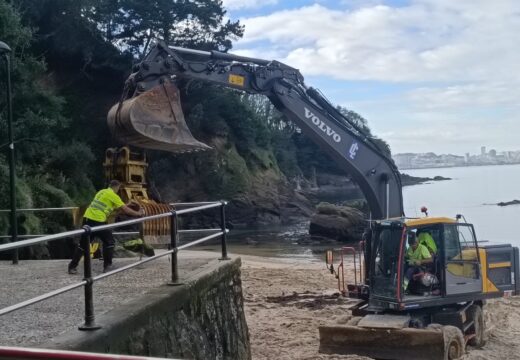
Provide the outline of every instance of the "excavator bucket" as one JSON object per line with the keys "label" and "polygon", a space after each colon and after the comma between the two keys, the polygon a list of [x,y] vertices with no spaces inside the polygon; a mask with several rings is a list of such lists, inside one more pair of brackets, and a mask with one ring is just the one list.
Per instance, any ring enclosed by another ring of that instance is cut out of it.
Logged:
{"label": "excavator bucket", "polygon": [[120,142],[142,148],[166,151],[176,153],[182,153],[212,149],[207,145],[196,140],[191,133],[187,125],[181,108],[179,91],[173,83],[163,83],[135,97],[113,106],[109,112],[107,120],[111,132]]}
{"label": "excavator bucket", "polygon": [[320,345],[319,352],[327,354],[352,354],[379,359],[391,359],[414,360],[418,359],[433,360],[458,359],[464,352],[464,343],[462,338],[462,343],[454,341],[442,328],[436,329],[420,329],[396,326],[396,324],[382,324],[380,320],[377,324],[371,324],[369,320],[366,324],[351,325],[319,326]]}

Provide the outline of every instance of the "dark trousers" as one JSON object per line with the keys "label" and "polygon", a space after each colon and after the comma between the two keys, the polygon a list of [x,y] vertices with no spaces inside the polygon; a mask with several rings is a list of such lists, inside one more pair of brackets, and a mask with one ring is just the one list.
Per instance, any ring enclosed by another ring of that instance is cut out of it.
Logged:
{"label": "dark trousers", "polygon": [[[108,229],[108,230],[99,231],[91,234],[90,241],[95,237],[100,238],[103,244],[103,259],[105,268],[112,264],[115,242],[113,237],[112,230]],[[69,269],[76,268],[80,260],[84,253],[84,249],[89,248],[90,245],[88,240],[89,240],[87,235],[82,235],[79,245],[76,248],[71,261],[69,264]],[[83,225],[87,225],[91,227],[105,225],[106,223],[99,222],[85,218],[83,218]]]}
{"label": "dark trousers", "polygon": [[413,276],[421,271],[421,268],[417,266],[409,266],[406,271],[405,273],[405,277],[410,281],[414,280],[413,279]]}

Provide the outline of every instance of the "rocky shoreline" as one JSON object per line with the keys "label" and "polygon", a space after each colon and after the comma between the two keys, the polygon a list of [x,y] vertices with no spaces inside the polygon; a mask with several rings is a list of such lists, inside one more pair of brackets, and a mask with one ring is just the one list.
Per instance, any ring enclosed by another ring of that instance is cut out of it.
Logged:
{"label": "rocky shoreline", "polygon": [[[293,183],[287,180],[274,189],[271,181],[269,190],[265,185],[256,187],[255,191],[232,199],[227,207],[228,227],[238,229],[261,225],[265,226],[296,223],[310,218],[309,233],[313,239],[320,242],[333,240],[347,242],[352,242],[360,239],[369,210],[362,193],[354,182],[347,176],[335,174],[318,174],[313,182],[302,180],[297,182],[295,188],[292,187]],[[403,186],[409,186],[434,181],[444,181],[452,179],[438,176],[432,178],[426,177],[415,177],[402,173]]]}
{"label": "rocky shoreline", "polygon": [[[336,174],[318,174],[312,182],[308,180],[290,181],[283,177],[279,178],[267,170],[256,178],[248,192],[238,194],[231,198],[226,198],[228,205],[226,209],[226,226],[230,229],[246,229],[260,226],[287,225],[299,223],[311,219],[309,233],[314,241],[325,242],[330,240],[351,242],[360,239],[364,223],[368,213],[368,207],[361,192],[357,186],[348,176]],[[72,239],[32,247],[20,253],[21,259],[69,259],[74,248]],[[181,225],[182,229],[199,228],[214,228],[220,226],[220,217],[212,211],[183,217]],[[441,177],[429,178],[419,178],[403,174],[403,186],[415,185],[429,181],[449,180]],[[117,252],[124,256],[129,256],[129,252],[119,247]],[[208,198],[190,198],[191,201],[208,200]],[[177,190],[184,193],[188,189],[179,186]],[[166,199],[173,202],[185,197]],[[4,253],[4,259],[10,259],[10,254]]]}
{"label": "rocky shoreline", "polygon": [[[331,199],[334,204],[327,202],[321,202],[317,204],[315,213],[311,216],[309,228],[309,233],[314,240],[323,241],[331,240],[329,239],[345,242],[355,242],[360,240],[365,226],[368,215],[368,207],[359,189],[352,183],[342,183],[337,178],[336,181],[327,183],[324,188],[315,190],[314,196],[317,198]],[[415,177],[405,174],[401,174],[403,186],[407,186],[416,185],[432,181],[443,181],[452,179],[440,176],[436,176],[432,178],[426,177]],[[342,199],[341,195],[350,194],[352,198],[338,204],[336,199]]]}
{"label": "rocky shoreline", "polygon": [[310,220],[309,233],[313,239],[321,238],[325,238],[337,240],[345,242],[354,242],[359,240],[366,225],[364,213],[356,208],[345,206],[338,206],[328,203],[320,203],[316,208],[316,213],[312,215]]}
{"label": "rocky shoreline", "polygon": [[[364,200],[364,196],[357,186],[348,176],[333,174],[317,174],[315,181],[301,180],[294,182],[284,180],[277,184],[272,178],[267,181],[258,181],[250,192],[231,199],[227,208],[227,216],[230,227],[235,228],[246,228],[251,226],[266,225],[291,224],[311,217],[316,213],[315,208],[322,202],[328,202],[357,209],[368,213],[368,208]],[[433,181],[444,181],[452,179],[439,176],[431,177],[416,177],[405,174],[401,174],[403,186],[411,186]]]}
{"label": "rocky shoreline", "polygon": [[451,180],[453,179],[445,177],[439,176],[434,176],[433,178],[425,177],[416,177],[406,174],[402,173],[401,175],[402,185],[404,186],[408,186],[422,184],[431,181],[442,181]]}
{"label": "rocky shoreline", "polygon": [[515,199],[515,200],[510,201],[506,202],[500,202],[495,205],[497,205],[502,207],[505,206],[516,205],[520,205],[520,200]]}

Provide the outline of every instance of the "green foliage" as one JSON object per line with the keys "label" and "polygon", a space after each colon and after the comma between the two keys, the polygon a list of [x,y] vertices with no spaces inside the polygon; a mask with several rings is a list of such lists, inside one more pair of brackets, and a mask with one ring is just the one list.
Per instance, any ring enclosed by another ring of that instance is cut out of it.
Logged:
{"label": "green foliage", "polygon": [[[85,173],[85,169],[94,159],[91,149],[83,142],[71,138],[68,132],[72,124],[69,117],[65,115],[65,99],[55,93],[55,88],[50,80],[48,70],[42,57],[37,56],[32,52],[35,48],[30,27],[22,25],[22,17],[10,4],[0,1],[0,38],[12,47],[12,63],[11,70],[13,101],[13,121],[17,167],[16,208],[53,207],[69,206],[83,197],[80,188],[92,191],[93,187]],[[21,213],[18,217],[20,222],[20,233],[40,233],[60,231],[64,229],[66,214]],[[0,189],[4,195],[0,200],[0,207],[4,209],[9,208],[9,171],[3,158],[0,162]],[[0,74],[0,109],[6,109],[6,92],[5,81],[6,75],[5,71]],[[6,141],[7,137],[6,112],[2,111],[0,115],[0,137]],[[8,217],[4,216],[0,221],[1,233],[7,233]],[[7,151],[5,145],[2,150]]]}
{"label": "green foliage", "polygon": [[243,28],[238,21],[234,22],[225,19],[226,13],[222,5],[222,1],[208,0],[153,0],[149,1],[135,0],[92,0],[90,6],[83,7],[83,15],[96,25],[106,39],[123,49],[127,49],[139,58],[146,53],[153,39],[162,39],[170,44],[201,49],[217,49],[223,51],[230,49],[232,45],[232,40],[242,36]]}
{"label": "green foliage", "polygon": [[239,154],[248,160],[252,155],[251,149],[258,148],[268,149],[270,146],[271,132],[266,121],[242,98],[240,93],[231,90],[219,88],[212,86],[198,84],[188,89],[188,95],[182,99],[188,124],[196,137],[224,137],[234,144]]}
{"label": "green foliage", "polygon": [[[172,44],[206,50],[230,50],[233,40],[242,36],[244,29],[240,22],[228,20],[221,0],[10,0],[0,0],[0,39],[12,47],[13,104],[17,159],[17,207],[55,207],[86,204],[103,182],[101,163],[105,149],[116,144],[110,136],[105,119],[109,108],[118,101],[124,82],[130,71],[132,62],[146,52],[155,38],[161,38]],[[278,112],[267,98],[216,87],[200,82],[181,84],[184,110],[188,124],[197,139],[211,143],[216,150],[200,154],[178,156],[154,153],[149,156],[152,182],[166,192],[173,181],[186,191],[184,195],[193,199],[210,198],[231,198],[250,191],[255,178],[264,171],[289,178],[312,175],[314,169],[319,172],[343,173],[336,164],[308,138],[299,133],[297,127]],[[68,214],[28,214],[24,221],[24,231],[37,232],[60,231],[70,219]],[[366,120],[354,111],[339,107],[339,111],[383,149],[390,150],[385,141],[373,137]],[[7,143],[5,77],[5,69],[0,68],[0,145]],[[7,149],[4,145],[0,150],[0,191],[9,194],[8,171],[4,157]],[[6,216],[0,216],[0,231],[7,232]],[[8,195],[0,198],[0,208],[9,208]]]}
{"label": "green foliage", "polygon": [[209,167],[204,167],[201,172],[204,187],[207,193],[212,194],[218,198],[231,199],[237,195],[245,192],[249,189],[251,181],[251,176],[245,160],[240,156],[235,148],[232,147],[221,153],[215,152],[208,157],[208,163]]}
{"label": "green foliage", "polygon": [[91,197],[95,190],[91,180],[85,173],[85,165],[94,162],[95,157],[89,146],[76,140],[68,144],[64,144],[53,151],[49,156],[48,162],[46,165],[46,174],[53,174],[53,178],[48,181],[63,190],[73,199],[79,204],[85,204],[89,202]]}
{"label": "green foliage", "polygon": [[[0,209],[10,209],[10,194],[9,169],[4,158],[0,158],[0,193],[4,195],[0,197]],[[22,178],[18,178],[16,184],[16,202],[18,208],[30,208],[34,205],[31,193],[31,189],[26,180]],[[9,233],[9,220],[10,212],[2,212],[0,215],[0,234],[4,235]],[[38,231],[40,223],[38,218],[35,217],[34,214],[27,214],[26,221],[27,231]]]}
{"label": "green foliage", "polygon": [[348,119],[350,123],[355,124],[356,128],[360,130],[362,134],[366,135],[378,149],[384,153],[389,157],[391,157],[391,150],[389,144],[384,140],[374,136],[371,131],[368,125],[368,121],[357,113],[342,106],[338,106],[337,109]]}
{"label": "green foliage", "polygon": [[337,106],[337,110],[344,116],[348,119],[348,121],[352,124],[364,134],[370,136],[372,136],[370,128],[369,129],[367,120],[357,113],[342,106]]}

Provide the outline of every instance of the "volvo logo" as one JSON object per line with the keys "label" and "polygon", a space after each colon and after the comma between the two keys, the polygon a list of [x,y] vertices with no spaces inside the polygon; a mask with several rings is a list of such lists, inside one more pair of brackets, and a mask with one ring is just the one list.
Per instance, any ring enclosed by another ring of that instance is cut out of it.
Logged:
{"label": "volvo logo", "polygon": [[332,129],[327,125],[319,118],[310,111],[309,109],[305,108],[305,116],[307,119],[311,119],[312,123],[316,126],[328,136],[332,138],[336,143],[340,143],[341,141],[341,136],[338,134]]}
{"label": "volvo logo", "polygon": [[358,149],[359,151],[359,146],[357,142],[354,142],[351,146],[349,150],[349,157],[353,160],[354,160],[357,154]]}

